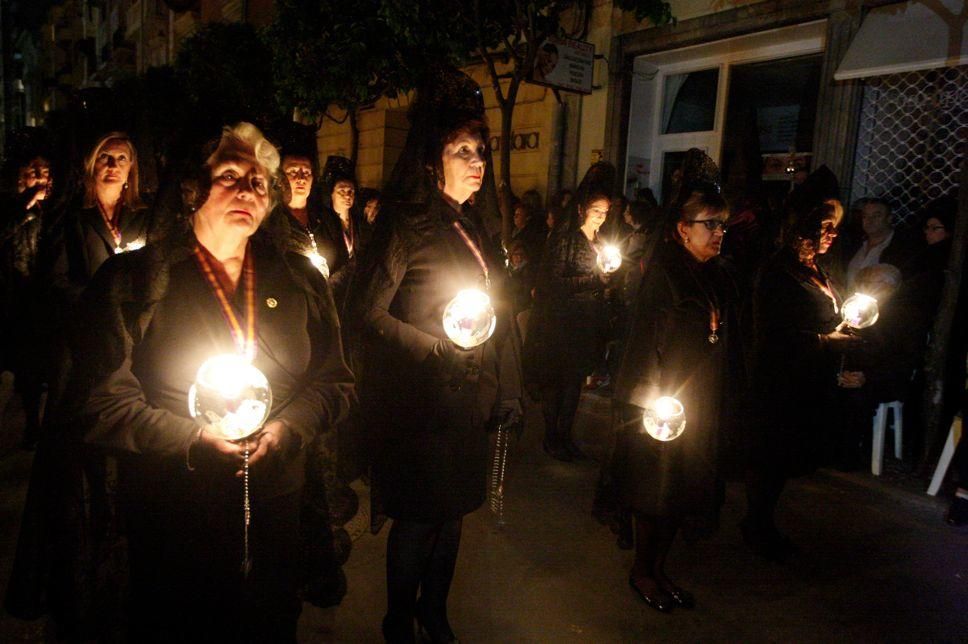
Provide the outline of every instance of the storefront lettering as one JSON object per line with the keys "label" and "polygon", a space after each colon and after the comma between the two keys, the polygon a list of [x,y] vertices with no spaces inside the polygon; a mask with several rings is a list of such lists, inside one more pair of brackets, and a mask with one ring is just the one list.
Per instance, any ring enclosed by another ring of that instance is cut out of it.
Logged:
{"label": "storefront lettering", "polygon": [[[539,148],[540,144],[540,132],[530,132],[526,133],[514,132],[511,137],[512,145],[512,151],[531,150],[535,150]],[[489,142],[492,152],[496,152],[500,151],[502,143],[502,136],[492,136]]]}

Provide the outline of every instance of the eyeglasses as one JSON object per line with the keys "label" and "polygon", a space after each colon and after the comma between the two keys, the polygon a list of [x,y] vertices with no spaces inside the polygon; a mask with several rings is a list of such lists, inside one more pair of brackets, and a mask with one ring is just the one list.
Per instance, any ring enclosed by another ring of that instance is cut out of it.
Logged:
{"label": "eyeglasses", "polygon": [[935,225],[925,225],[922,229],[926,232],[935,232],[947,230],[944,225],[937,224]]}
{"label": "eyeglasses", "polygon": [[703,224],[708,231],[713,232],[717,230],[721,230],[725,233],[728,229],[728,224],[726,220],[718,219],[696,219],[692,220],[686,220],[686,223],[691,224]]}
{"label": "eyeglasses", "polygon": [[291,168],[287,170],[286,169],[285,174],[289,179],[296,180],[302,179],[305,180],[312,178],[312,171],[303,169]]}

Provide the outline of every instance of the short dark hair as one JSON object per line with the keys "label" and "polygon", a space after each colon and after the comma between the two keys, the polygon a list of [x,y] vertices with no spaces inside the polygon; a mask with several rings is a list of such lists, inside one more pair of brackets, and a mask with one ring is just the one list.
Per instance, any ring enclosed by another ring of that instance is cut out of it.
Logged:
{"label": "short dark hair", "polygon": [[441,123],[432,125],[428,138],[428,144],[425,149],[424,167],[432,179],[433,187],[437,188],[439,183],[443,178],[443,165],[442,156],[445,147],[457,139],[462,134],[478,135],[486,147],[489,139],[489,128],[485,119],[473,117],[468,117],[450,124]]}
{"label": "short dark hair", "polygon": [[859,209],[866,205],[880,205],[884,207],[889,217],[893,218],[893,208],[891,204],[887,199],[880,197],[866,197],[857,201],[856,205]]}
{"label": "short dark hair", "polygon": [[697,184],[672,206],[672,217],[670,217],[671,229],[669,233],[675,240],[680,241],[677,223],[695,220],[697,216],[706,211],[714,213],[729,212],[728,203],[714,184]]}

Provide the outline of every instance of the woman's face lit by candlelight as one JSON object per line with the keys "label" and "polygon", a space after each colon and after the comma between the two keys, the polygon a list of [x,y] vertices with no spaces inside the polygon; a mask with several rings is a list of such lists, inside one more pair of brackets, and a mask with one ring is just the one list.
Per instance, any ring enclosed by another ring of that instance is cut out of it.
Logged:
{"label": "woman's face lit by candlelight", "polygon": [[293,207],[304,207],[311,190],[314,180],[311,162],[308,158],[300,156],[287,156],[283,159],[282,168],[290,188],[291,198],[289,205]]}
{"label": "woman's face lit by candlelight", "polygon": [[817,254],[825,254],[830,248],[838,234],[837,223],[832,219],[825,219],[822,223],[821,232]]}
{"label": "woman's face lit by candlelight", "polygon": [[131,167],[132,153],[128,144],[120,140],[112,139],[102,146],[95,159],[94,166],[94,177],[95,183],[98,187],[112,185],[122,185],[127,182]]}
{"label": "woman's face lit by candlelight", "polygon": [[257,164],[254,157],[238,154],[215,162],[212,168],[212,183],[208,197],[195,214],[196,224],[209,228],[214,235],[250,236],[257,230],[266,216],[269,202],[269,180],[264,169]]}
{"label": "woman's face lit by candlelight", "polygon": [[598,198],[589,202],[579,209],[580,214],[583,222],[582,227],[590,229],[593,233],[598,231],[605,221],[610,207],[610,201],[605,198]]}
{"label": "woman's face lit by candlelight", "polygon": [[726,217],[727,213],[704,210],[691,220],[677,222],[677,229],[681,240],[685,248],[700,262],[705,262],[719,255],[726,229]]}
{"label": "woman's face lit by candlelight", "polygon": [[486,164],[484,156],[485,151],[484,142],[479,135],[468,132],[458,133],[454,140],[444,146],[441,159],[442,163],[443,175],[441,190],[456,203],[462,204],[468,200],[470,196],[481,188]]}

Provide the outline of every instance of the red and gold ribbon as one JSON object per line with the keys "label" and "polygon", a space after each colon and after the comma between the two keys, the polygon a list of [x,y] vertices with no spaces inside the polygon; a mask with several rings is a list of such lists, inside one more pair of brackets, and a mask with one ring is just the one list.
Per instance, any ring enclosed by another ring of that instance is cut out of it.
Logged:
{"label": "red and gold ribbon", "polygon": [[201,245],[195,244],[194,255],[219,304],[239,352],[252,362],[256,356],[256,342],[255,271],[251,252],[247,244],[242,271],[242,284],[244,289],[245,325],[244,329],[220,279],[213,264],[216,260]]}
{"label": "red and gold ribbon", "polygon": [[455,219],[453,223],[454,228],[462,239],[481,267],[485,280],[485,284],[489,285],[489,273],[487,264],[480,249],[461,224]]}

